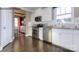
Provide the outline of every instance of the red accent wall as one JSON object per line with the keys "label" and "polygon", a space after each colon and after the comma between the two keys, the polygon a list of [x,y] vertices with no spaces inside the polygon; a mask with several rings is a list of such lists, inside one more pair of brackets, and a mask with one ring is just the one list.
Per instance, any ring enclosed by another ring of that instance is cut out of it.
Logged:
{"label": "red accent wall", "polygon": [[20,32],[20,17],[18,15],[18,32]]}

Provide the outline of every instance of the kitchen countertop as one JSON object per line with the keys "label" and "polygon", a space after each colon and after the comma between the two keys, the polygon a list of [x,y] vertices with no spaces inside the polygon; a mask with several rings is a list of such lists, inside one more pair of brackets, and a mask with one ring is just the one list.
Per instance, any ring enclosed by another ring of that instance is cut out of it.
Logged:
{"label": "kitchen countertop", "polygon": [[[79,30],[79,26],[74,24],[62,24],[64,25],[60,24],[62,25],[58,24],[57,25],[55,24],[49,23],[51,24],[49,24],[41,22],[42,23],[38,23],[40,24],[44,24],[43,28],[47,28],[51,29],[55,28],[53,29],[64,29],[75,30]],[[32,27],[35,27],[37,24],[33,24]]]}
{"label": "kitchen countertop", "polygon": [[[75,28],[71,28],[63,27],[58,27],[51,25],[53,26],[45,26],[41,28],[45,28],[54,29],[64,29],[75,30],[79,30],[79,28],[73,27]],[[36,26],[31,26],[34,27]]]}
{"label": "kitchen countertop", "polygon": [[72,28],[67,27],[69,28],[65,27],[57,27],[52,25],[50,26],[45,26],[46,28],[53,29],[64,29],[75,30],[79,30],[79,28],[76,27]]}

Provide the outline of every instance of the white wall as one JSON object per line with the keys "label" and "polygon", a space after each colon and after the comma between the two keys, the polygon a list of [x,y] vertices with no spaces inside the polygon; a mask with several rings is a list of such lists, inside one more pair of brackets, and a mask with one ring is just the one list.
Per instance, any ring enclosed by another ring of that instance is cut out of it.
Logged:
{"label": "white wall", "polygon": [[35,17],[40,16],[42,16],[42,21],[47,21],[52,20],[52,16],[53,18],[52,13],[52,7],[47,7],[45,8],[39,8],[36,10],[34,10],[36,11],[32,13],[31,18],[34,23],[34,21]]}
{"label": "white wall", "polygon": [[74,12],[73,10],[74,14],[73,12],[74,16],[73,14],[74,18],[75,18],[79,17],[79,7],[74,7]]}
{"label": "white wall", "polygon": [[[55,11],[51,8],[53,7],[48,7],[44,8],[37,8],[39,9],[35,10],[35,12],[33,12],[31,16],[31,20],[34,22],[35,17],[38,16],[42,16],[42,21],[44,21],[53,20],[54,18],[54,13]],[[79,17],[79,7],[72,7],[72,18],[76,18]]]}
{"label": "white wall", "polygon": [[32,24],[31,17],[31,13],[30,12],[26,12],[26,21],[25,19],[26,25],[26,36],[32,36]]}
{"label": "white wall", "polygon": [[[40,16],[42,16],[42,21],[49,21],[53,19],[53,14],[52,7],[48,7],[44,8],[39,8],[34,11],[35,12],[30,13],[26,13],[27,23],[28,21],[26,28],[27,28],[26,35],[27,36],[32,36],[32,25],[34,21],[35,23],[34,19],[35,21],[35,17]],[[30,16],[30,17],[29,18],[29,16]]]}
{"label": "white wall", "polygon": [[79,7],[72,7],[72,16],[71,14],[72,18],[72,20],[71,18],[72,23],[78,24],[79,23],[78,19],[79,21]]}

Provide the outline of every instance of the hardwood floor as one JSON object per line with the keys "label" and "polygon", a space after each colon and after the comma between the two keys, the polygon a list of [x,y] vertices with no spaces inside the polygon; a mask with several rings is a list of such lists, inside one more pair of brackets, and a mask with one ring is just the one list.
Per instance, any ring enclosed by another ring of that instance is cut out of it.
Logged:
{"label": "hardwood floor", "polygon": [[17,36],[14,41],[6,46],[4,48],[1,52],[70,52],[70,50],[69,50],[55,46],[56,45],[49,44],[45,42],[35,39],[32,39],[32,37],[25,37],[24,34],[20,34],[19,36],[18,34],[18,38]]}

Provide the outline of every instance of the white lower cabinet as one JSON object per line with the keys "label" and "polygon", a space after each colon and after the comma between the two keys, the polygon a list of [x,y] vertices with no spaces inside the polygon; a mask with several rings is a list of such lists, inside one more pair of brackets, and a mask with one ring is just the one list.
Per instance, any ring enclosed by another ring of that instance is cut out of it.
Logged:
{"label": "white lower cabinet", "polygon": [[68,49],[72,50],[73,51],[78,51],[79,53],[79,30],[75,29],[74,30],[72,29],[52,29],[52,43],[65,48]]}
{"label": "white lower cabinet", "polygon": [[73,30],[61,29],[52,29],[52,43],[58,45],[67,49],[71,49],[70,50],[73,48],[72,45],[72,40]]}
{"label": "white lower cabinet", "polygon": [[73,41],[73,50],[75,51],[79,51],[79,30],[74,30]]}
{"label": "white lower cabinet", "polygon": [[60,33],[61,35],[60,30],[56,29],[52,29],[52,43],[58,45],[60,45]]}
{"label": "white lower cabinet", "polygon": [[61,31],[60,40],[60,46],[61,46],[68,49],[72,50],[72,43],[73,37],[72,39],[73,31],[74,30],[70,30],[64,29],[66,30],[62,29]]}

